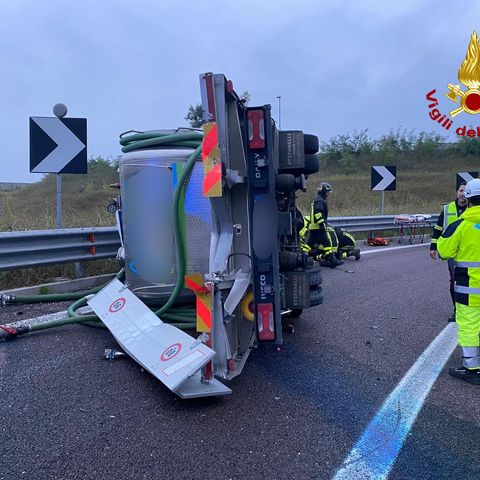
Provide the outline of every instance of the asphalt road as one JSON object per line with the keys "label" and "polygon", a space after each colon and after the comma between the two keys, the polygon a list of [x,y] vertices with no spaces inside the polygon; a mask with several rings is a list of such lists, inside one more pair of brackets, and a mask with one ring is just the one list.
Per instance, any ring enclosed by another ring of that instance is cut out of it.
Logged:
{"label": "asphalt road", "polygon": [[[295,333],[285,333],[285,347],[278,353],[262,346],[252,353],[243,373],[229,384],[234,392],[228,397],[182,401],[128,357],[110,362],[101,358],[104,348],[116,346],[109,332],[75,325],[30,334],[11,342],[0,343],[0,411],[3,424],[0,429],[0,480],[27,479],[247,479],[331,479],[386,397],[444,326],[451,310],[446,264],[432,261],[425,246],[370,255],[334,270],[324,269],[325,304],[310,310],[295,322]],[[444,372],[437,379],[388,478],[396,480],[429,479],[480,479],[480,389],[451,378]],[[28,307],[11,306],[0,310],[2,323],[65,309],[65,304]],[[460,364],[460,355],[457,349],[446,366]]]}

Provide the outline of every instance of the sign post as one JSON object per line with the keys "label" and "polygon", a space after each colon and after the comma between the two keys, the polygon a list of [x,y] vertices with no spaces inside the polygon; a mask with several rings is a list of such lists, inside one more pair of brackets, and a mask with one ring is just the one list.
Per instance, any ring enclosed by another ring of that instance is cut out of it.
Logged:
{"label": "sign post", "polygon": [[381,199],[380,214],[384,216],[385,202],[385,197],[384,193],[386,189],[392,191],[396,190],[396,166],[371,166],[371,191],[381,191]]}
{"label": "sign post", "polygon": [[58,229],[62,228],[62,179],[61,174],[57,174],[56,177],[56,228]]}

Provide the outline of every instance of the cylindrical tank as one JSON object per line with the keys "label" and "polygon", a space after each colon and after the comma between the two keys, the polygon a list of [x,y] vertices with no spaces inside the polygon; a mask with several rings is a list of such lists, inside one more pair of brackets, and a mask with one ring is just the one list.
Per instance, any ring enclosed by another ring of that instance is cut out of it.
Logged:
{"label": "cylindrical tank", "polygon": [[[162,300],[170,295],[176,282],[176,254],[173,224],[173,196],[182,167],[193,150],[189,149],[171,149],[170,148],[132,151],[121,156],[119,163],[121,188],[123,225],[125,249],[125,274],[129,287],[136,295],[145,300]],[[210,242],[211,222],[210,201],[202,195],[203,167],[201,162],[197,162],[192,172],[184,198],[180,205],[181,229],[185,239],[186,251],[186,273],[208,273],[208,263]]]}

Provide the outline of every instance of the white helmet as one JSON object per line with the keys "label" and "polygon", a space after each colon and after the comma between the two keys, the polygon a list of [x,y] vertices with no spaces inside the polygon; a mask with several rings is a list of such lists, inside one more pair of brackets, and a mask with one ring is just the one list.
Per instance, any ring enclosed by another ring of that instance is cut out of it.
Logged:
{"label": "white helmet", "polygon": [[480,196],[480,179],[476,178],[471,180],[466,184],[464,194],[463,194],[465,198],[470,198],[476,196]]}

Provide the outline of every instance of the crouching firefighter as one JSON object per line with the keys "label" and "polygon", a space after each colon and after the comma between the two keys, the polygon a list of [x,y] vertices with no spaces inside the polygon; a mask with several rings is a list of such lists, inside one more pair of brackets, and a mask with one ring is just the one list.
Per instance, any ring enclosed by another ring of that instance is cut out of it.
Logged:
{"label": "crouching firefighter", "polygon": [[450,224],[438,239],[437,244],[438,253],[442,259],[455,259],[454,282],[454,289],[456,312],[456,319],[458,327],[458,342],[462,349],[463,366],[449,369],[449,375],[464,380],[473,384],[480,385],[480,179],[474,179],[466,184],[464,196],[467,200],[467,209],[457,220]]}
{"label": "crouching firefighter", "polygon": [[314,213],[312,203],[311,215],[304,217],[304,227],[299,231],[301,247],[304,251],[324,265],[333,268],[344,263],[336,258],[336,254],[338,250],[338,241],[336,235],[328,230],[325,220],[320,212]]}
{"label": "crouching firefighter", "polygon": [[338,227],[333,227],[338,240],[338,251],[336,255],[338,259],[344,259],[350,256],[354,256],[355,260],[359,260],[361,256],[360,250],[356,246],[356,242],[354,237],[347,231],[343,229]]}

